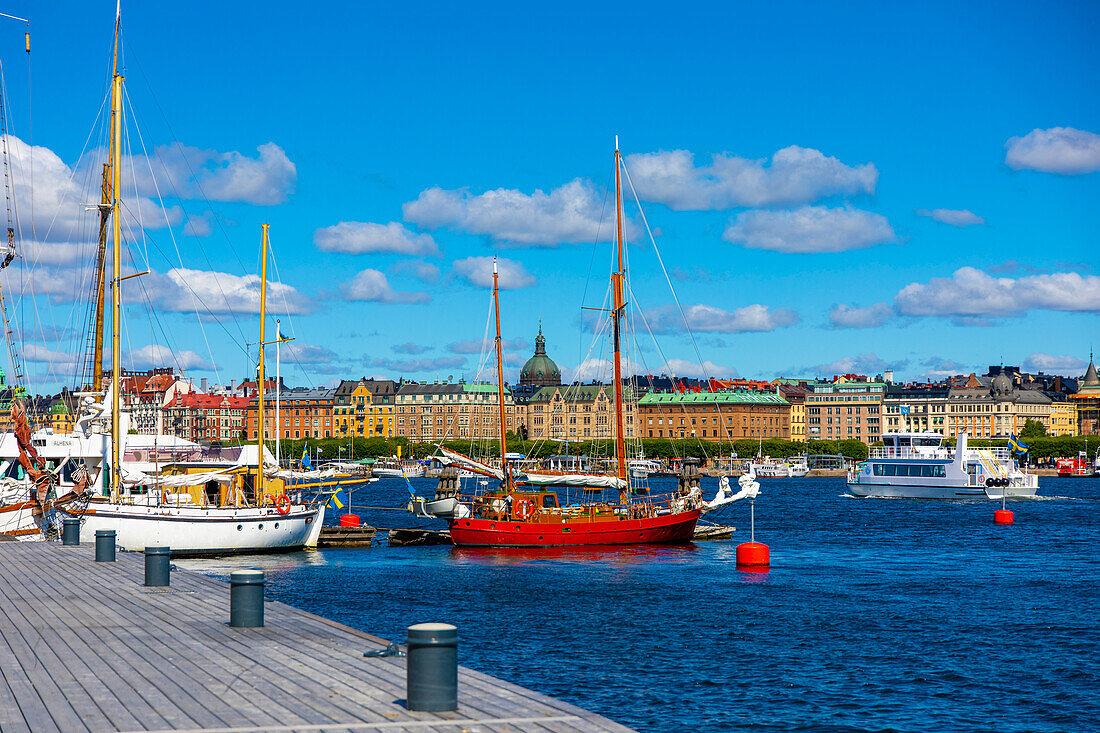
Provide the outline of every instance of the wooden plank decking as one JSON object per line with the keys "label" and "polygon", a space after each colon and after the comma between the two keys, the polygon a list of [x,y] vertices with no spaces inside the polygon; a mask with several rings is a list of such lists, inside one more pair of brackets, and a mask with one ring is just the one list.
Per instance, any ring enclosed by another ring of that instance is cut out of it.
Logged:
{"label": "wooden plank decking", "polygon": [[0,542],[0,731],[194,731],[234,733],[257,731],[460,733],[520,731],[629,731],[625,727],[580,708],[466,668],[460,668],[458,713],[419,713],[406,711],[404,658],[363,658],[363,651],[385,647],[386,641],[278,602],[266,602],[264,629],[237,629],[228,627],[229,588],[226,584],[193,572],[173,571],[170,590],[144,588],[143,555],[119,552],[117,563],[94,563],[92,546],[63,547],[55,543]]}

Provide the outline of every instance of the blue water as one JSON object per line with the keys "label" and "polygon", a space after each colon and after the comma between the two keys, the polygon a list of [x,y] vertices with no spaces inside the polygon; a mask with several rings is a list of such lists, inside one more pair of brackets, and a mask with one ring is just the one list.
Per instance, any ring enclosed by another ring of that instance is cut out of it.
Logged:
{"label": "blue water", "polygon": [[[266,569],[269,596],[387,638],[402,640],[406,626],[423,621],[451,622],[461,629],[461,663],[591,709],[640,730],[874,731],[1059,731],[1100,729],[1100,563],[1096,555],[1100,512],[1100,479],[1042,479],[1039,499],[1010,501],[1016,525],[993,525],[994,503],[861,499],[846,496],[843,479],[766,479],[756,507],[756,538],[771,546],[771,572],[747,574],[735,567],[735,544],[748,539],[748,505],[733,505],[722,519],[738,528],[733,540],[687,546],[523,551],[434,547],[323,551],[288,556],[180,563],[222,577],[239,565]],[[355,503],[394,507],[408,498],[402,483],[382,481],[355,493]],[[372,509],[360,512],[374,524],[409,527],[409,516]]]}

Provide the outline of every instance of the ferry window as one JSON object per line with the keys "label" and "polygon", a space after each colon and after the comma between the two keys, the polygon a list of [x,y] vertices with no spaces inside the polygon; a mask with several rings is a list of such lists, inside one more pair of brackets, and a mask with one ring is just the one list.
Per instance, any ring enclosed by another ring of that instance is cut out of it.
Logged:
{"label": "ferry window", "polygon": [[879,476],[884,475],[884,468],[885,468],[884,464],[874,464],[873,468],[874,470],[874,475]]}
{"label": "ferry window", "polygon": [[899,447],[910,447],[910,439],[907,435],[906,437],[897,437],[897,443]]}

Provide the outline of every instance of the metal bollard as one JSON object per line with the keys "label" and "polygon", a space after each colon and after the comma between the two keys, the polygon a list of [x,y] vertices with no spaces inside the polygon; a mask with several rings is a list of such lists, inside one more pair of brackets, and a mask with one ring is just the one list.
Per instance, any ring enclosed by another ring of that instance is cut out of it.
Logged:
{"label": "metal bollard", "polygon": [[158,546],[156,547],[148,547],[144,548],[145,562],[145,587],[166,587],[170,585],[170,547]]}
{"label": "metal bollard", "polygon": [[95,535],[95,562],[116,562],[116,530],[96,530]]}
{"label": "metal bollard", "polygon": [[230,581],[231,588],[230,605],[230,627],[252,628],[264,626],[264,589],[265,579],[263,571],[257,570],[240,570],[231,572]]}
{"label": "metal bollard", "polygon": [[457,651],[458,635],[456,626],[440,623],[425,623],[407,627],[407,708],[411,711],[435,712],[454,711],[458,709],[457,690]]}
{"label": "metal bollard", "polygon": [[77,517],[63,517],[62,522],[62,544],[65,546],[76,546],[80,544],[80,528],[81,520]]}

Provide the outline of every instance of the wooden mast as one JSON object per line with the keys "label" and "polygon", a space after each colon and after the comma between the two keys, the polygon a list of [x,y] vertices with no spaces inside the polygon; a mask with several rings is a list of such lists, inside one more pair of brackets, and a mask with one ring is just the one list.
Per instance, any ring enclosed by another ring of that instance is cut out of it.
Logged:
{"label": "wooden mast", "polygon": [[[111,460],[111,483],[112,501],[118,501],[121,491],[121,468],[119,449],[121,440],[120,399],[121,386],[120,381],[120,344],[121,322],[120,306],[121,258],[120,200],[121,182],[121,89],[123,78],[117,72],[117,55],[120,9],[116,14],[115,71],[112,84],[111,145],[111,183],[113,228],[112,271],[112,375],[111,384],[112,398],[111,415],[112,419]],[[101,371],[100,364],[95,364],[95,372]]]}
{"label": "wooden mast", "polygon": [[506,417],[503,374],[502,348],[500,321],[498,277],[497,261],[494,257],[493,270],[493,294],[496,330],[495,345],[497,363],[498,383],[498,399],[500,430],[499,429],[502,470],[504,477],[504,484],[506,492],[512,490],[511,476],[506,457],[507,451],[506,424]]}
{"label": "wooden mast", "polygon": [[269,224],[264,223],[262,228],[261,276],[260,289],[260,321],[259,344],[259,360],[257,372],[258,414],[257,444],[258,450],[257,465],[256,496],[258,502],[262,499],[264,487],[263,455],[264,451],[265,418],[264,409],[265,355],[264,356],[266,309],[266,274]]}
{"label": "wooden mast", "polygon": [[[621,342],[620,338],[621,320],[625,308],[624,297],[624,268],[622,222],[621,161],[617,134],[615,144],[616,219],[617,227],[617,271],[612,274],[613,302],[612,316],[614,357],[613,361],[614,383],[617,475],[622,481],[627,481],[627,472],[623,412],[622,375],[621,370]],[[627,486],[620,490],[620,503],[626,504],[628,500]]]}
{"label": "wooden mast", "polygon": [[[119,121],[115,101],[115,90],[113,86],[112,91],[111,131],[108,160],[103,166],[101,190],[100,221],[95,275],[93,282],[96,289],[94,304],[94,320],[92,342],[91,386],[93,391],[102,390],[102,364],[103,354],[105,275],[107,232],[108,221],[112,210],[115,139],[113,132]],[[112,79],[118,77],[118,56],[120,25],[120,5],[116,17]]]}

